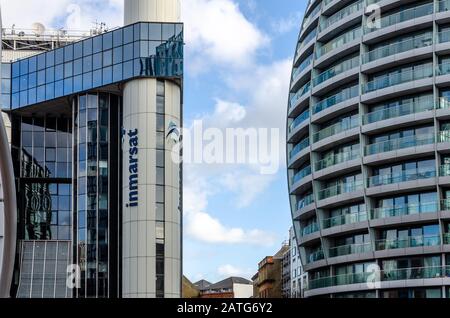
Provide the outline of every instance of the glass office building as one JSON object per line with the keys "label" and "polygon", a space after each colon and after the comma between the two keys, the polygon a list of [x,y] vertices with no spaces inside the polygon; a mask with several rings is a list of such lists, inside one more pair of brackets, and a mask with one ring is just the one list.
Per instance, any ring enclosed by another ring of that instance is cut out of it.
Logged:
{"label": "glass office building", "polygon": [[436,298],[449,297],[450,273],[450,190],[449,95],[450,1],[432,0],[311,0],[308,4],[298,40],[291,79],[287,134],[288,176],[292,216],[304,270],[308,273],[308,284],[305,297],[365,298],[374,297]]}
{"label": "glass office building", "polygon": [[[146,17],[137,16],[125,3],[125,26],[1,65],[1,106],[6,118],[10,123],[10,141],[17,196],[17,241],[13,280],[10,292],[12,297],[38,298],[45,297],[113,298],[118,297],[180,297],[181,287],[181,166],[172,162],[174,138],[167,138],[169,125],[182,126],[183,24],[174,19],[165,20],[150,14]],[[78,285],[74,288],[66,287],[67,269],[75,264],[73,273]]]}

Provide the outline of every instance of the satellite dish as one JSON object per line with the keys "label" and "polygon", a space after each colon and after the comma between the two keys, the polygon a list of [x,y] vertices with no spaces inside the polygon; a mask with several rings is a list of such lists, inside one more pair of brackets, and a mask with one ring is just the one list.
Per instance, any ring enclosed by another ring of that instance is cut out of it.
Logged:
{"label": "satellite dish", "polygon": [[41,23],[40,23],[37,22],[32,24],[32,28],[36,36],[40,36],[44,33],[46,29],[44,25]]}

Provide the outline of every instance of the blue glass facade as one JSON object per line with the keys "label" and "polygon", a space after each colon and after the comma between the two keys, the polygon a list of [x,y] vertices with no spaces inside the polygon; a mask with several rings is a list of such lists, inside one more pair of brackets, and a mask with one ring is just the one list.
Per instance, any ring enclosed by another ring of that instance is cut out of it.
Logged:
{"label": "blue glass facade", "polygon": [[62,97],[139,77],[181,78],[183,74],[183,24],[173,23],[137,23],[132,25],[112,31],[90,38],[44,53],[9,64],[4,64],[2,72],[2,107],[16,109]]}

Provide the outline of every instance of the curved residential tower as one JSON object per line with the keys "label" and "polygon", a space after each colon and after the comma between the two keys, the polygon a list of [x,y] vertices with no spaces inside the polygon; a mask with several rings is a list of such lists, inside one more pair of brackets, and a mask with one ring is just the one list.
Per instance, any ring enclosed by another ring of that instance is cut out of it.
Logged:
{"label": "curved residential tower", "polygon": [[298,40],[291,81],[287,128],[288,179],[293,220],[302,261],[309,278],[305,297],[326,297],[433,298],[450,297],[450,149],[450,1],[376,0],[311,0],[308,4]]}

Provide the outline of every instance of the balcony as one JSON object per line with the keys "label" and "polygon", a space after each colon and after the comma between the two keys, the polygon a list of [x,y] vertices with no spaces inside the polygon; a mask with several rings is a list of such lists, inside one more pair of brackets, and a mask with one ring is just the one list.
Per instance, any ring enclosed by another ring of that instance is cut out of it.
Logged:
{"label": "balcony", "polygon": [[359,56],[355,56],[357,57],[352,58],[341,63],[327,70],[319,75],[315,78],[313,80],[313,86],[316,86],[338,75],[354,68],[358,67],[360,63],[359,64],[360,59]]}
{"label": "balcony", "polygon": [[329,249],[329,256],[332,257],[336,257],[354,254],[357,254],[368,253],[372,251],[371,243],[369,242],[370,243],[354,244],[346,245],[334,247]]}
{"label": "balcony", "polygon": [[[324,30],[348,16],[359,11],[363,8],[363,1],[361,0],[350,5],[345,7],[331,16],[321,21],[320,26],[320,31]],[[327,5],[326,0],[324,4],[325,6]],[[328,0],[329,3],[333,0]]]}
{"label": "balcony", "polygon": [[370,124],[384,120],[395,118],[408,115],[432,110],[435,108],[432,96],[429,99],[412,102],[405,104],[387,108],[364,115],[363,120],[364,125]]}
{"label": "balcony", "polygon": [[367,218],[367,213],[363,212],[358,213],[346,214],[345,214],[337,216],[323,220],[323,228],[325,229],[332,228],[338,226],[346,225],[351,224],[367,221],[368,217]]}
{"label": "balcony", "polygon": [[310,146],[310,144],[309,137],[306,138],[295,146],[291,151],[290,154],[290,159],[292,159],[292,158],[303,150]]}
{"label": "balcony", "polygon": [[352,87],[346,88],[334,95],[323,100],[315,105],[314,104],[313,110],[313,114],[316,114],[322,111],[335,105],[340,103],[358,96],[359,94],[359,90],[358,86],[354,86]]}
{"label": "balcony", "polygon": [[416,204],[412,204],[394,207],[390,207],[378,208],[371,210],[371,219],[381,219],[395,217],[428,213],[436,213],[439,209],[438,202],[430,202],[428,203]]}
{"label": "balcony", "polygon": [[292,76],[292,82],[294,82],[294,83],[299,79],[299,75],[309,66],[311,65],[313,59],[313,55],[312,54],[306,58],[298,67],[294,69]]}
{"label": "balcony", "polygon": [[450,142],[450,130],[443,130],[438,133],[438,142],[441,143],[446,142]]}
{"label": "balcony", "polygon": [[363,93],[367,93],[397,85],[409,82],[426,78],[429,78],[433,76],[433,68],[430,64],[426,64],[417,66],[412,69],[403,70],[377,77],[376,79],[369,82],[363,86]]}
{"label": "balcony", "polygon": [[289,127],[289,133],[290,133],[296,129],[294,128],[296,128],[304,122],[308,120],[310,116],[310,114],[309,109],[308,109],[300,115],[293,121]]}
{"label": "balcony", "polygon": [[301,199],[297,202],[297,210],[299,210],[308,206],[314,203],[314,196],[313,194],[309,194]]}
{"label": "balcony", "polygon": [[343,183],[324,189],[319,191],[319,200],[323,200],[340,195],[341,194],[354,192],[363,189],[364,185],[362,180],[347,183]]}
{"label": "balcony", "polygon": [[386,152],[425,145],[432,144],[435,142],[435,136],[433,135],[423,134],[425,135],[407,136],[409,137],[400,138],[383,142],[372,144],[365,147],[365,155],[367,156]]}
{"label": "balcony", "polygon": [[319,231],[320,230],[319,227],[318,223],[312,223],[302,229],[302,237],[304,237],[308,235],[312,234]]}
{"label": "balcony", "polygon": [[450,63],[448,62],[444,62],[446,63],[440,63],[437,68],[437,74],[435,75],[439,76],[446,75],[450,74]]}
{"label": "balcony", "polygon": [[318,142],[324,139],[345,131],[346,131],[359,126],[359,117],[356,115],[345,119],[318,132],[313,135],[313,139],[314,143]]}
{"label": "balcony", "polygon": [[383,250],[387,250],[403,248],[421,247],[428,246],[438,246],[442,243],[439,235],[432,235],[428,236],[419,236],[400,238],[396,239],[392,239],[376,240],[376,250],[378,251]]}
{"label": "balcony", "polygon": [[293,106],[297,104],[296,103],[301,97],[305,95],[310,91],[311,87],[311,83],[309,82],[302,87],[291,97],[290,102],[290,108],[295,107]]}
{"label": "balcony", "polygon": [[450,10],[450,1],[448,0],[444,0],[442,1],[438,1],[438,4],[437,9],[439,12],[443,12],[448,11]]}
{"label": "balcony", "polygon": [[360,28],[356,28],[339,36],[322,46],[317,48],[316,53],[316,59],[317,59],[332,51],[337,48],[342,46],[360,37],[361,35],[361,30]]}
{"label": "balcony", "polygon": [[365,53],[362,57],[363,64],[369,63],[386,57],[416,49],[424,47],[431,46],[433,43],[432,34],[426,34],[413,39],[409,39],[401,42],[395,43],[390,44],[376,49],[367,53]]}
{"label": "balcony", "polygon": [[324,254],[322,250],[321,250],[314,252],[310,254],[309,253],[308,260],[308,264],[311,263],[319,261],[324,259]]}
{"label": "balcony", "polygon": [[[437,266],[435,267],[432,266],[428,267],[422,267],[408,268],[385,270],[381,270],[379,273],[379,277],[382,282],[384,281],[389,282],[389,281],[425,279],[440,278],[448,277],[450,272],[450,266]],[[346,285],[359,284],[365,284],[369,282],[373,282],[373,272],[362,272],[360,273],[353,273],[327,277],[311,280],[309,282],[308,289],[315,289]]]}
{"label": "balcony", "polygon": [[[422,5],[405,10],[401,11],[397,13],[386,16],[381,17],[380,22],[380,29],[384,28],[406,21],[419,18],[428,15],[433,14],[434,10],[434,3],[428,3],[423,5]],[[365,34],[367,34],[379,29],[378,25],[372,28],[367,26],[364,28]]]}
{"label": "balcony", "polygon": [[443,236],[443,241],[445,245],[449,245],[450,243],[450,233],[444,233]]}
{"label": "balcony", "polygon": [[424,171],[420,171],[416,169],[414,170],[409,170],[403,171],[399,173],[374,176],[369,178],[367,183],[369,188],[379,186],[405,182],[432,178],[436,177],[436,170]]}
{"label": "balcony", "polygon": [[303,21],[302,29],[310,23],[316,16],[321,10],[321,4],[318,5],[317,4],[313,11],[310,12],[310,13]]}
{"label": "balcony", "polygon": [[314,29],[307,35],[299,45],[296,52],[295,60],[297,60],[303,48],[305,47],[316,37],[317,33],[317,29]]}
{"label": "balcony", "polygon": [[311,175],[312,171],[311,170],[311,166],[308,166],[306,167],[294,175],[292,180],[292,184],[295,184],[299,182],[305,178],[306,177],[310,175]]}
{"label": "balcony", "polygon": [[319,161],[319,162],[315,163],[315,171],[319,171],[338,164],[348,161],[354,160],[360,157],[360,150],[354,150],[352,151],[335,154]]}

